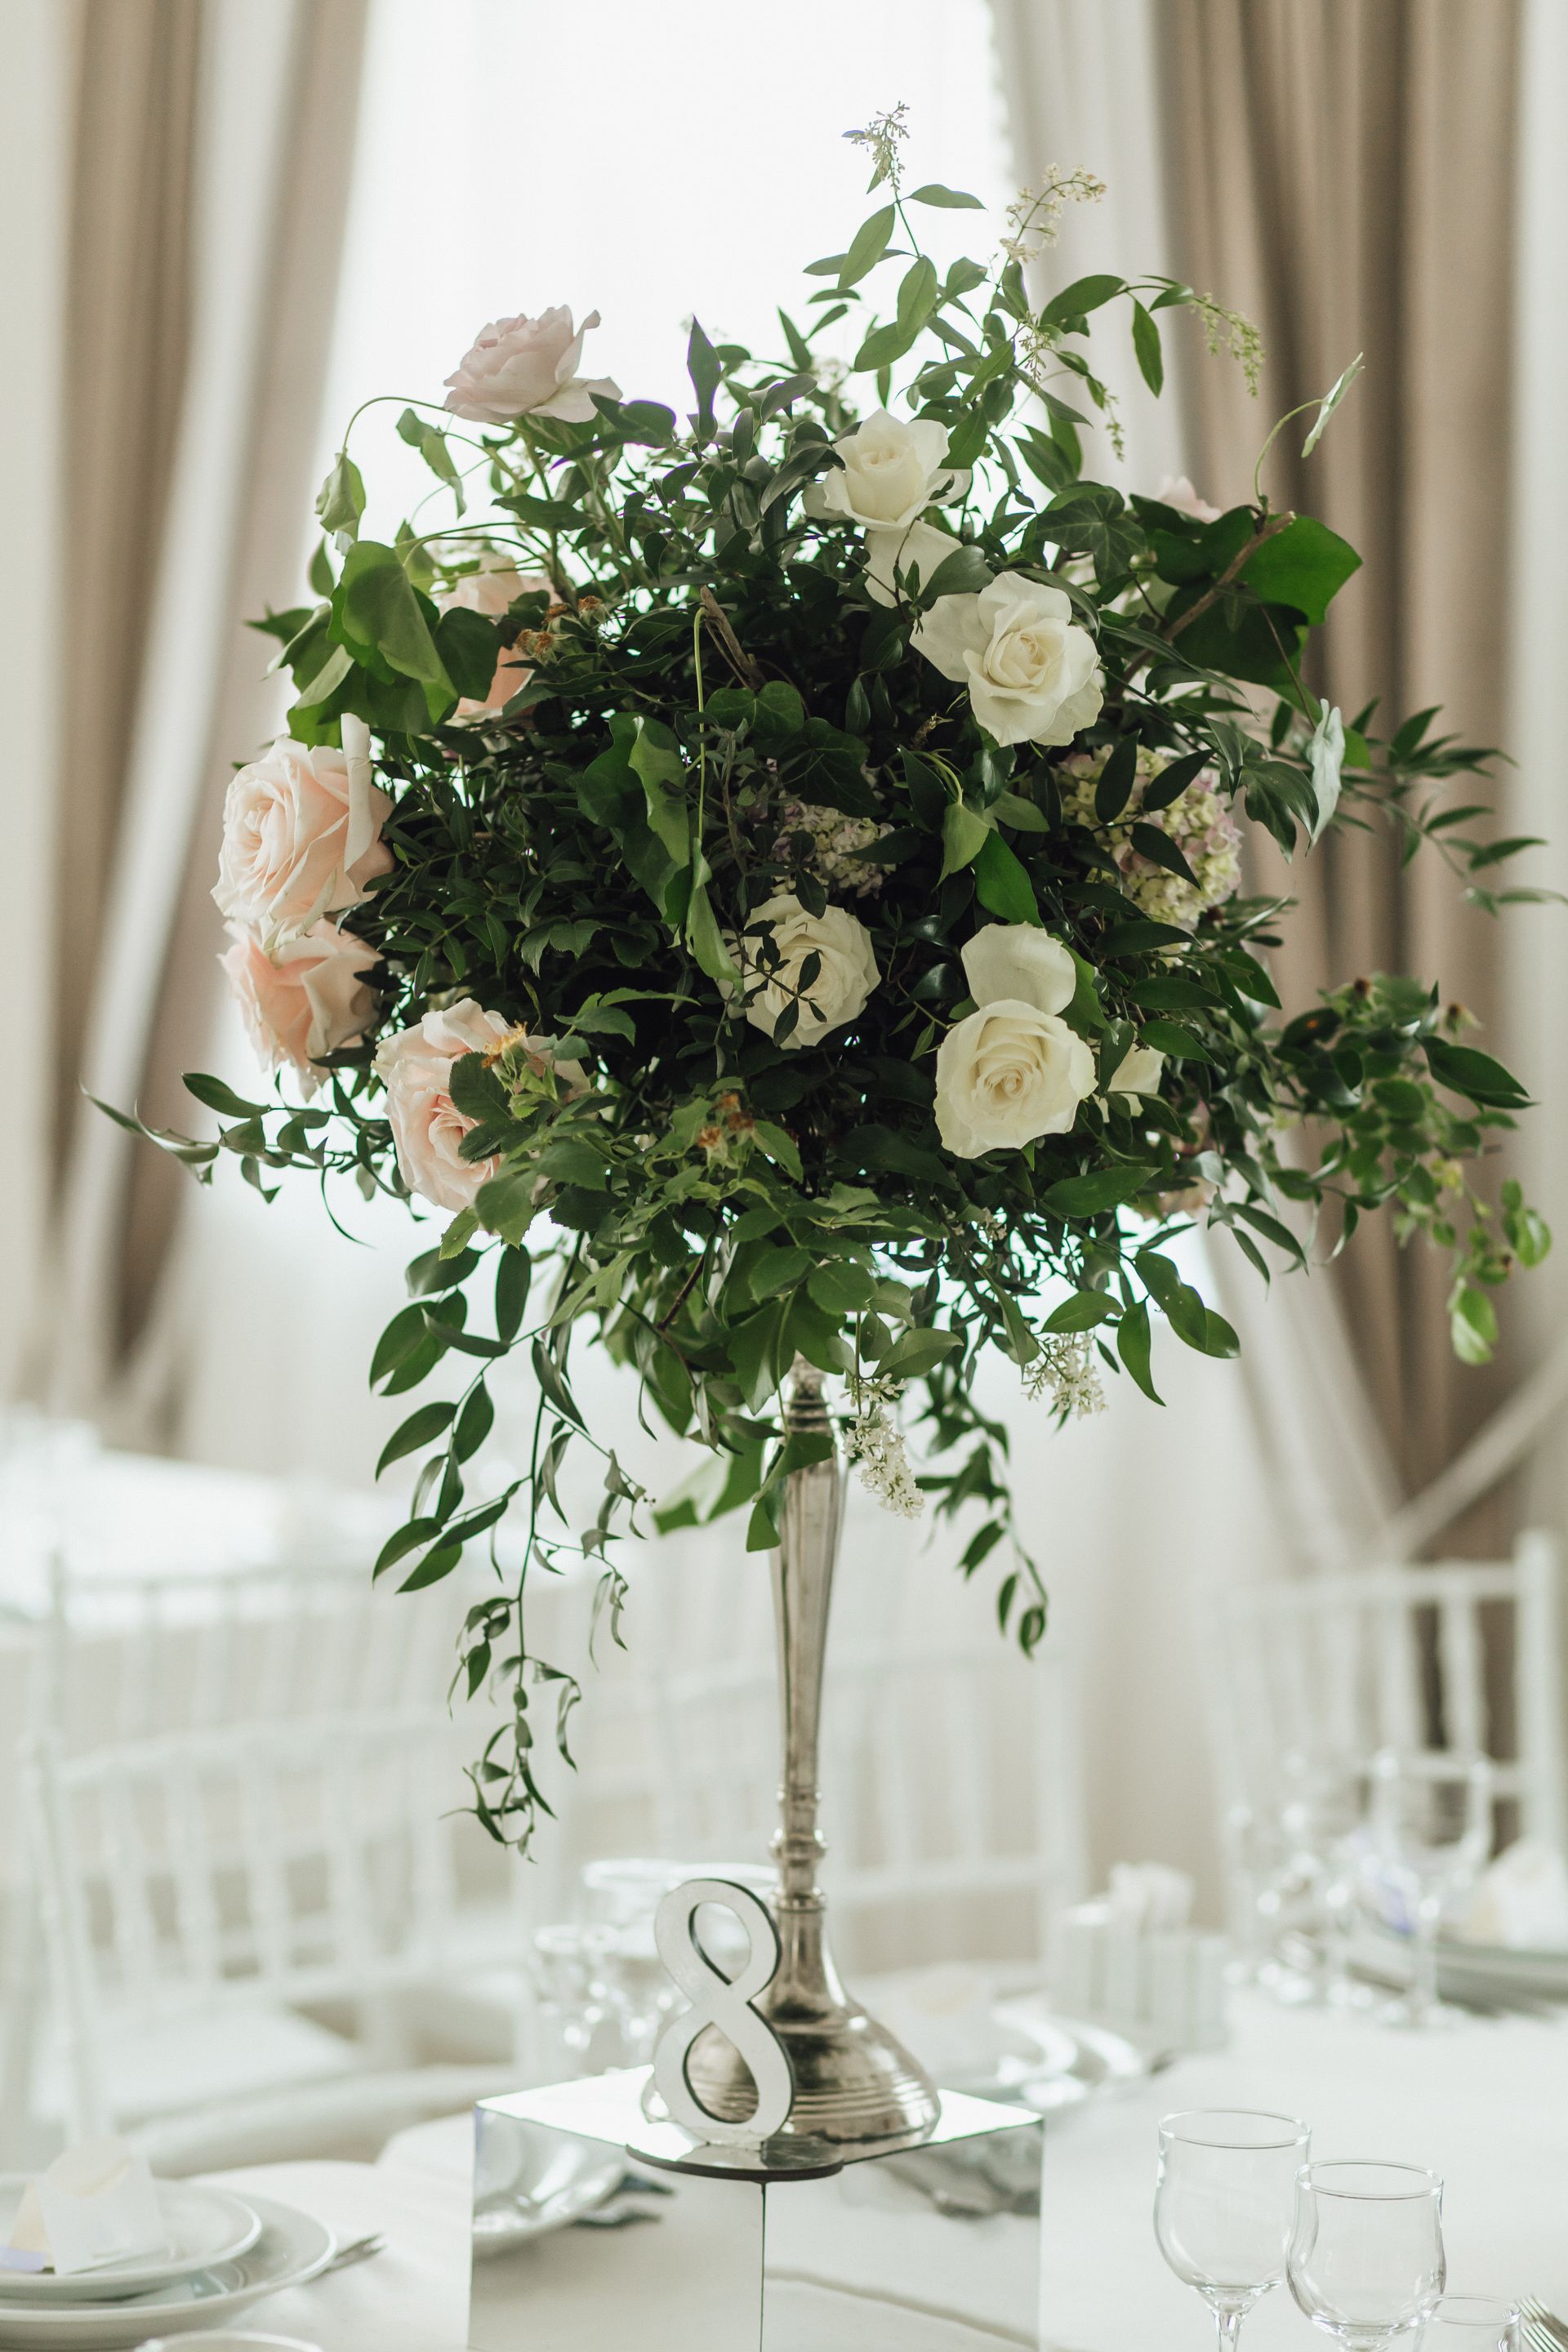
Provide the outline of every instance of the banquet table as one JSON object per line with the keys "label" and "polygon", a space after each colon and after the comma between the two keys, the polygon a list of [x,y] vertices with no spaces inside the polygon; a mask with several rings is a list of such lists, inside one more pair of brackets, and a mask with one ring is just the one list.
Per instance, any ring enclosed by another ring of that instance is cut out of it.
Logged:
{"label": "banquet table", "polygon": [[[1363,2016],[1281,2010],[1251,1993],[1237,1997],[1229,2047],[1183,2060],[1147,2081],[1051,2119],[1047,2128],[1037,2315],[1041,2345],[1054,2352],[1204,2352],[1214,2337],[1205,2307],[1166,2270],[1152,2237],[1151,2209],[1157,2119],[1173,2107],[1220,2105],[1278,2107],[1313,2124],[1315,2154],[1416,2161],[1443,2174],[1450,2287],[1456,2292],[1531,2293],[1568,2315],[1568,2017],[1475,2019],[1449,2033],[1397,2033]],[[260,2306],[253,2325],[299,2336],[330,2352],[459,2352],[466,2339],[468,2116],[418,2126],[392,2141],[375,2166],[312,2163],[260,2167],[221,2179],[307,2208],[344,2236],[383,2230],[387,2251],[368,2262]],[[940,2352],[947,2343],[984,2341],[889,2309],[885,2327],[867,2314],[866,2352]],[[1246,2326],[1247,2352],[1319,2342],[1282,2289],[1266,2297]],[[1009,2288],[1016,2308],[991,2312],[992,2342],[1026,2343],[1037,2318],[1023,2281]],[[993,2222],[969,2224],[983,2238]]]}

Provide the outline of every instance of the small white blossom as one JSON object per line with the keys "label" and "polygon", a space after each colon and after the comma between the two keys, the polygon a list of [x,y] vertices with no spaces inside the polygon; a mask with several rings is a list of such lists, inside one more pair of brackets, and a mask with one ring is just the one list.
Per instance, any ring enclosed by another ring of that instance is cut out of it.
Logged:
{"label": "small white blossom", "polygon": [[847,815],[833,808],[789,800],[779,812],[780,831],[773,846],[773,858],[788,866],[801,866],[828,888],[850,890],[864,898],[880,891],[887,868],[857,855],[893,831],[891,824],[872,819]]}
{"label": "small white blossom", "polygon": [[852,1375],[848,1384],[855,1411],[845,1435],[847,1456],[867,1491],[886,1509],[897,1516],[912,1519],[922,1517],[925,1504],[907,1459],[904,1438],[890,1412],[900,1392],[900,1384],[891,1379],[871,1375]]}
{"label": "small white blossom", "polygon": [[1041,1340],[1042,1354],[1024,1373],[1025,1394],[1033,1402],[1048,1396],[1052,1409],[1062,1418],[1087,1417],[1105,1410],[1106,1402],[1089,1334],[1047,1336]]}

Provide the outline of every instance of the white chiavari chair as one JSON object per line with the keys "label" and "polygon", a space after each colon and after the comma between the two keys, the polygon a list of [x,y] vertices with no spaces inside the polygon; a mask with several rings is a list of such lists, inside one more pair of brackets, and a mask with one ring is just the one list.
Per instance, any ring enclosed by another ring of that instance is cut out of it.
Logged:
{"label": "white chiavari chair", "polygon": [[[933,1960],[1044,1961],[1057,1914],[1084,1893],[1084,1841],[1069,1676],[1059,1652],[1026,1662],[997,1638],[982,1646],[889,1643],[830,1650],[825,1694],[821,1773],[827,1853],[823,1873],[839,1960],[863,1972]],[[667,1665],[650,1694],[649,1717],[658,1765],[653,1782],[658,1852],[686,1860],[763,1860],[777,1820],[778,1705],[774,1668],[771,1659],[682,1672]]]}
{"label": "white chiavari chair", "polygon": [[398,2065],[399,2052],[335,2032],[327,2022],[494,1960],[465,1937],[458,1890],[454,1815],[467,1795],[460,1770],[473,1728],[427,1706],[182,1731],[69,1755],[56,1733],[29,1740],[25,1798],[61,2046],[53,2103],[72,2133],[130,2128],[170,2171],[325,2149],[372,2154],[401,2122],[453,2109],[514,2077],[510,2061],[473,2067]]}
{"label": "white chiavari chair", "polygon": [[1383,1747],[1472,1751],[1492,1759],[1500,1832],[1568,1847],[1568,1776],[1562,1684],[1562,1553],[1552,1536],[1537,1531],[1522,1535],[1511,1560],[1389,1567],[1224,1588],[1210,1595],[1211,1715],[1227,1820],[1266,1808],[1278,1793],[1280,1759],[1293,1750],[1363,1757]]}

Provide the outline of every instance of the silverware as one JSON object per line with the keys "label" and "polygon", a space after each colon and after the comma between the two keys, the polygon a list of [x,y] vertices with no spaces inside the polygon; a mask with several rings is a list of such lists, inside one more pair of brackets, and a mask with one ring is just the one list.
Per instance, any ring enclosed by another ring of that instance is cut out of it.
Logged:
{"label": "silverware", "polygon": [[1535,2297],[1521,2296],[1519,2304],[1524,2333],[1534,2352],[1568,2352],[1568,2326]]}
{"label": "silverware", "polygon": [[384,2251],[386,2242],[384,2232],[372,2232],[342,2244],[320,2275],[326,2275],[367,2260]]}

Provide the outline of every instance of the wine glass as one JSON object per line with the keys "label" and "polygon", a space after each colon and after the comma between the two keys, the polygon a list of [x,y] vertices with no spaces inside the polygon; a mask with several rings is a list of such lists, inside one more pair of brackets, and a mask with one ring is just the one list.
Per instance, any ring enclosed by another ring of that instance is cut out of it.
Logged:
{"label": "wine glass", "polygon": [[1520,2352],[1520,2312],[1517,2305],[1501,2297],[1442,2296],[1423,2331],[1419,2352]]}
{"label": "wine glass", "polygon": [[1295,2227],[1289,2249],[1289,2277],[1293,2296],[1304,2315],[1352,2352],[1378,2352],[1396,2336],[1429,2320],[1447,2281],[1441,2226],[1442,2183],[1436,2176],[1417,2168],[1384,2162],[1334,2161],[1303,2166],[1298,2182]]}
{"label": "wine glass", "polygon": [[1242,2320],[1259,2296],[1285,2278],[1294,2218],[1296,2181],[1310,2147],[1310,2127],[1295,2117],[1249,2110],[1198,2110],[1167,2116],[1160,2125],[1160,2160],[1154,2208],[1155,2234],[1164,2259],[1179,2278],[1203,2294],[1214,2312],[1221,2350],[1236,2346]]}
{"label": "wine glass", "polygon": [[1438,1933],[1445,1908],[1471,1885],[1486,1861],[1491,1842],[1492,1768],[1483,1756],[1448,1752],[1404,1753],[1385,1748],[1371,1760],[1371,1795],[1364,1863],[1384,1889],[1396,1896],[1412,1937],[1412,1980],[1409,1994],[1381,2012],[1388,2022],[1425,2028],[1454,2023],[1459,2013],[1440,2004],[1437,1995]]}

